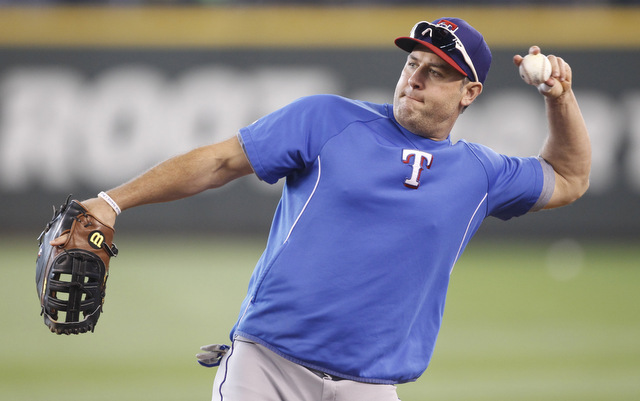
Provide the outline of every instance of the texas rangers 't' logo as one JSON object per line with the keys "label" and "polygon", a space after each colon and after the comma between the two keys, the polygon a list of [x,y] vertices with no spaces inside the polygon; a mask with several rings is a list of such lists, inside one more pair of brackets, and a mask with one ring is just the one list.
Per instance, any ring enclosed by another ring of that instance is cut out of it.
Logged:
{"label": "texas rangers 't' logo", "polygon": [[429,153],[417,150],[403,149],[402,159],[403,163],[412,165],[412,175],[404,181],[404,185],[409,188],[416,189],[419,187],[421,173],[425,168],[430,169],[433,159],[433,155]]}
{"label": "texas rangers 't' logo", "polygon": [[453,32],[457,31],[458,27],[455,23],[452,22],[445,19],[442,19],[438,21],[436,25],[441,26]]}

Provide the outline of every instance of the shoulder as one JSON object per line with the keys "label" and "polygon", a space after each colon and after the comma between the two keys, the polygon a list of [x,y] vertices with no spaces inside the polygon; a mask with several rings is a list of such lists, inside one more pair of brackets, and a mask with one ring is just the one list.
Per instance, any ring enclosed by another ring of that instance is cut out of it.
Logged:
{"label": "shoulder", "polygon": [[333,118],[342,116],[357,119],[364,119],[387,118],[387,113],[385,105],[347,98],[342,96],[330,94],[321,94],[303,97],[293,102],[294,107],[306,108],[315,112],[331,112]]}
{"label": "shoulder", "polygon": [[456,146],[460,146],[468,152],[471,158],[481,165],[486,175],[489,182],[493,182],[497,177],[507,171],[512,170],[522,163],[523,158],[510,157],[499,153],[487,146],[478,143],[468,142],[465,140],[461,140],[456,143]]}
{"label": "shoulder", "polygon": [[502,155],[501,155],[492,149],[484,145],[463,140],[459,140],[454,146],[459,148],[460,150],[468,153],[470,157],[482,165],[486,172],[490,172],[486,170],[493,170],[501,163]]}
{"label": "shoulder", "polygon": [[498,152],[487,146],[481,144],[460,140],[455,144],[462,146],[468,150],[488,171],[494,171],[506,168],[510,166],[514,167],[521,164],[537,160],[535,157],[523,157],[509,156]]}
{"label": "shoulder", "polygon": [[499,153],[487,146],[476,143],[470,143],[462,140],[457,143],[465,147],[482,166],[490,182],[494,182],[501,179],[506,179],[510,180],[516,178],[542,176],[544,172],[543,167],[538,157],[526,157],[510,156]]}
{"label": "shoulder", "polygon": [[455,143],[458,146],[462,147],[468,151],[481,161],[498,157],[500,156],[497,152],[490,148],[484,145],[467,141],[462,139]]}

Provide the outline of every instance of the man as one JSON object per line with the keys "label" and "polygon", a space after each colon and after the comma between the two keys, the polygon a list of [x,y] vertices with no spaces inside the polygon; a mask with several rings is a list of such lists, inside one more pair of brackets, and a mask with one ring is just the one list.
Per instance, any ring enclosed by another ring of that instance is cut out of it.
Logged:
{"label": "man", "polygon": [[[553,76],[539,89],[546,102],[549,133],[539,157],[521,158],[503,156],[483,146],[462,141],[453,144],[449,135],[459,115],[481,94],[492,56],[481,34],[462,19],[448,18],[416,24],[410,36],[396,39],[396,44],[409,53],[395,90],[393,105],[380,105],[327,95],[302,98],[240,130],[238,137],[197,149],[166,161],[125,184],[84,202],[85,206],[104,221],[112,224],[121,209],[187,197],[252,173],[271,184],[286,176],[286,183],[265,250],[256,267],[231,336],[234,344],[222,359],[214,385],[213,400],[397,400],[395,384],[417,380],[429,363],[440,326],[451,269],[486,216],[508,219],[531,211],[568,205],[587,191],[590,166],[590,146],[587,131],[572,89],[571,69],[561,58],[550,56]],[[523,58],[515,55],[514,62],[517,67]],[[540,53],[535,45],[529,52]]]}

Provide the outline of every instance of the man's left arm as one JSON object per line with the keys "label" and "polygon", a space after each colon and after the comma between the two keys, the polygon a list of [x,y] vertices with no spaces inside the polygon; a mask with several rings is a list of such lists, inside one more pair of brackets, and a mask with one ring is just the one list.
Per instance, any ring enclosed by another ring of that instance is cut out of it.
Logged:
{"label": "man's left arm", "polygon": [[[571,67],[562,58],[550,55],[548,57],[552,67],[551,77],[538,89],[545,98],[546,110],[549,129],[549,133],[541,151],[539,155],[552,166],[555,172],[555,187],[552,197],[544,208],[548,209],[568,205],[582,196],[586,191],[589,185],[589,176],[591,165],[591,146],[587,128],[572,88],[572,74]],[[522,60],[522,56],[514,56],[514,64],[519,65]],[[541,52],[537,46],[533,46],[529,52],[535,54]]]}

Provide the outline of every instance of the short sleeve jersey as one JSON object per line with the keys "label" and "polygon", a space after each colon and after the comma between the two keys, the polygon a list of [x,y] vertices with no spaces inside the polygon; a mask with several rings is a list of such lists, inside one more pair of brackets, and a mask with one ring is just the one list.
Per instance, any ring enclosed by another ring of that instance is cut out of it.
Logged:
{"label": "short sleeve jersey", "polygon": [[271,184],[286,177],[282,196],[275,214],[266,248],[256,266],[232,336],[240,335],[260,343],[289,360],[338,376],[364,382],[389,384],[414,381],[424,372],[431,358],[442,319],[450,274],[463,249],[487,215],[507,219],[529,212],[543,193],[544,180],[541,162],[536,158],[507,157],[480,145],[466,142],[435,141],[412,134],[395,122],[391,105],[367,103],[330,95],[319,95],[300,99],[242,129],[239,134],[247,155],[258,177]]}

